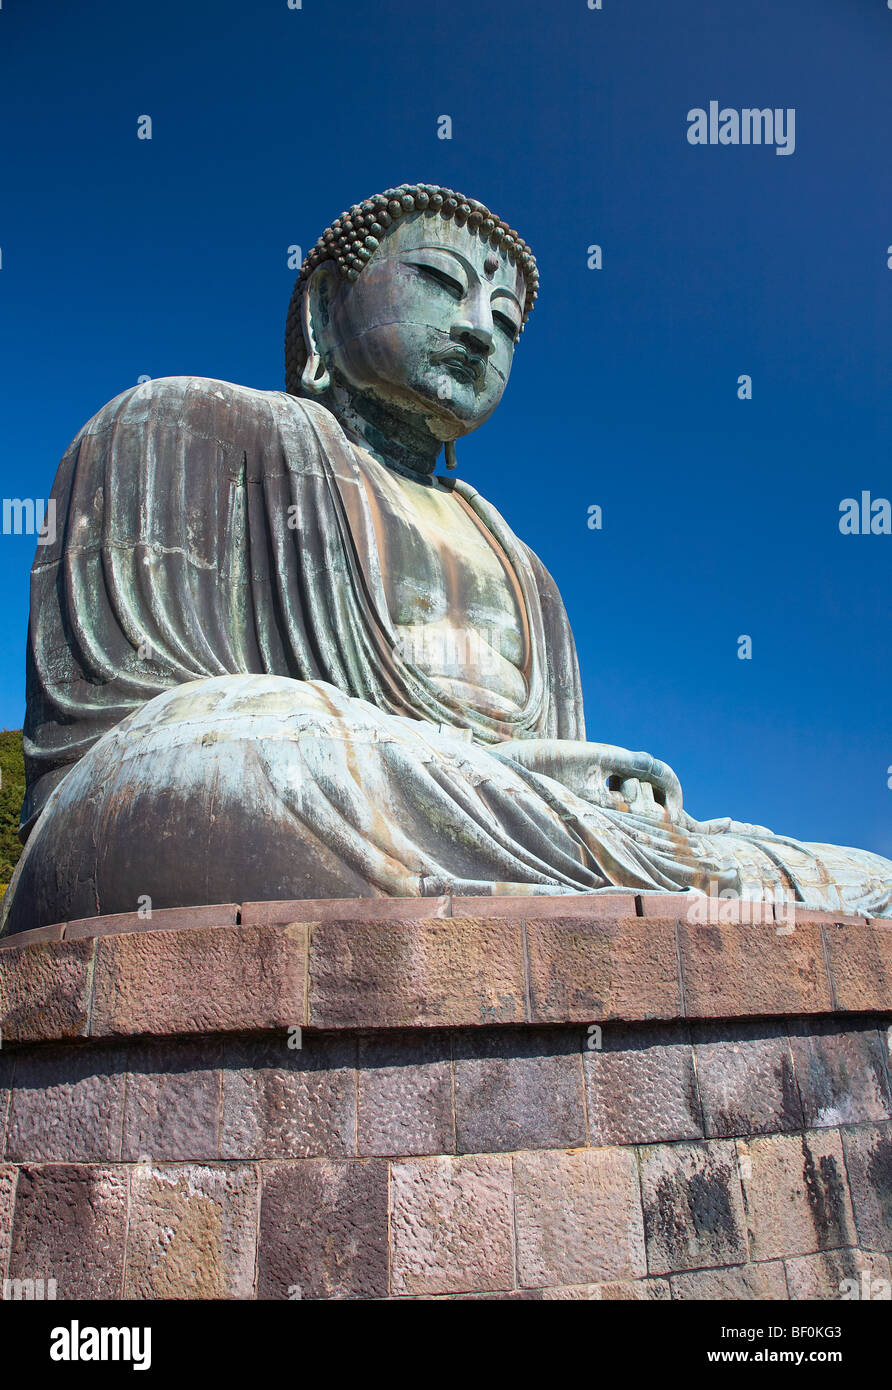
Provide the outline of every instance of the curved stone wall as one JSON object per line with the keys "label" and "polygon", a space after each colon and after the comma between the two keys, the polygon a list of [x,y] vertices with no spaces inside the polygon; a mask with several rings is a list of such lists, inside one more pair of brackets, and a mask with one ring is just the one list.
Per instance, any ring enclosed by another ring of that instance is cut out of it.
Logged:
{"label": "curved stone wall", "polygon": [[854,919],[761,920],[701,922],[685,896],[606,894],[593,897],[227,905],[61,925],[0,947],[0,1278],[54,1280],[59,1298],[838,1298],[844,1278],[889,1279],[892,1247],[892,1090],[888,1040],[892,1014],[892,924]]}

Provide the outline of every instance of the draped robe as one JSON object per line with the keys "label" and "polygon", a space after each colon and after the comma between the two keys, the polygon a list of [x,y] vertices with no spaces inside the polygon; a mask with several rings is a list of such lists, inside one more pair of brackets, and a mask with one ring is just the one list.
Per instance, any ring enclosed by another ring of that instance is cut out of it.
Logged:
{"label": "draped robe", "polygon": [[53,491],[60,528],[53,544],[40,547],[33,567],[27,667],[25,850],[4,904],[3,931],[14,932],[60,920],[135,909],[146,898],[156,907],[272,898],[594,892],[617,885],[644,890],[722,889],[757,899],[784,893],[813,908],[892,914],[892,863],[868,852],[799,843],[757,827],[635,814],[584,800],[545,770],[531,771],[510,756],[511,741],[585,739],[576,652],[561,598],[544,566],[472,487],[453,485],[506,558],[521,598],[528,648],[525,703],[515,713],[488,713],[443,690],[402,648],[388,608],[360,457],[333,415],[318,403],[199,378],[167,378],[132,389],[108,404],[81,431],[62,460]]}

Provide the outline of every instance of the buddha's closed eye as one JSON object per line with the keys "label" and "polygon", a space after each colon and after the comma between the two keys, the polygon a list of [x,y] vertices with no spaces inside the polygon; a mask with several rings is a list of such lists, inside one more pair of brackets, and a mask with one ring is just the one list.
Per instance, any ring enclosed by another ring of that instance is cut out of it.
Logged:
{"label": "buddha's closed eye", "polygon": [[423,278],[437,285],[446,291],[457,300],[464,298],[467,291],[466,286],[452,275],[438,267],[422,262],[410,262]]}
{"label": "buddha's closed eye", "polygon": [[516,344],[519,335],[519,331],[516,324],[507,316],[497,311],[493,311],[493,321],[507,336],[512,344]]}

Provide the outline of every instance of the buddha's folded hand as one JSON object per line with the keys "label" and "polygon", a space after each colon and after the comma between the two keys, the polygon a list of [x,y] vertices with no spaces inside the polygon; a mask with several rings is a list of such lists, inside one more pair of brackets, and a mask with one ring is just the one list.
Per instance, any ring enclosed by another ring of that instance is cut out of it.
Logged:
{"label": "buddha's folded hand", "polygon": [[683,820],[682,793],[678,777],[667,764],[644,752],[633,752],[617,746],[573,740],[547,740],[531,739],[507,742],[490,749],[495,756],[513,761],[535,773],[553,778],[582,799],[602,808],[610,808],[658,819]]}

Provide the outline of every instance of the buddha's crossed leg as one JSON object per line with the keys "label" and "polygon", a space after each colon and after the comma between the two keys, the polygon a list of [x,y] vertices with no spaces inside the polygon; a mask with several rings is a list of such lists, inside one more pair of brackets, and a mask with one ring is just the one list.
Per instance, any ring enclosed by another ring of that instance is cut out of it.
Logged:
{"label": "buddha's crossed leg", "polygon": [[245,900],[457,894],[591,892],[614,885],[637,889],[706,890],[713,884],[748,897],[774,897],[780,887],[810,906],[889,913],[892,864],[864,852],[798,844],[753,827],[702,825],[650,798],[635,810],[595,804],[552,775],[519,764],[504,747],[491,749],[419,720],[389,715],[324,683],[257,675],[219,677],[178,686],[152,700],[101,739],[54,790],[29,840],[7,900],[9,931],[103,913],[132,911],[147,900],[156,908]]}

